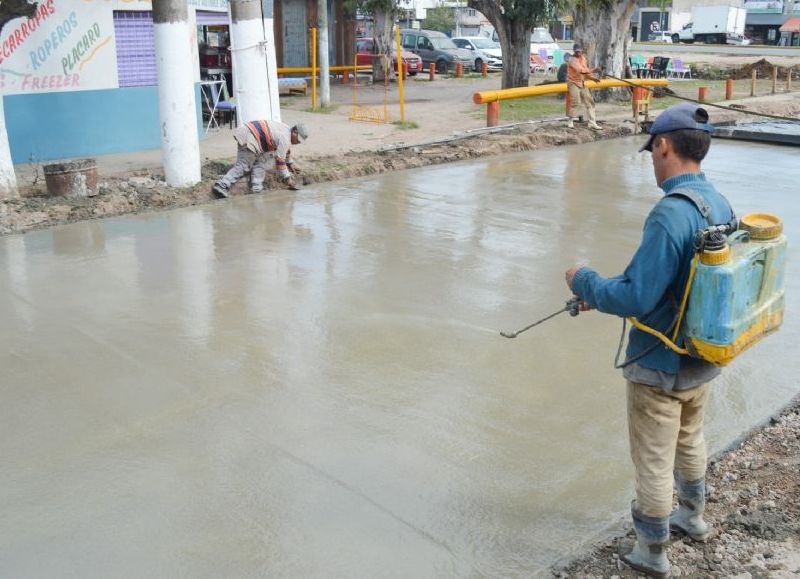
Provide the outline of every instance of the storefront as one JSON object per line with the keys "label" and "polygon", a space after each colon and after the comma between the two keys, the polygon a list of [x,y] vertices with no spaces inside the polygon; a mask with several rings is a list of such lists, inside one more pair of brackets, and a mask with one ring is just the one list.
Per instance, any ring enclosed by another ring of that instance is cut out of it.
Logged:
{"label": "storefront", "polygon": [[[12,20],[3,28],[0,43],[0,82],[4,97],[7,130],[13,163],[23,163],[158,148],[161,144],[157,78],[151,7],[150,2],[122,0],[44,0],[33,17]],[[224,18],[227,27],[227,0],[196,0],[190,2],[189,19],[201,19],[199,31],[214,27]],[[199,46],[195,48],[195,71],[198,130],[202,120],[200,90],[201,71]],[[227,62],[222,57],[216,61],[223,64],[223,74],[231,72],[229,56]]]}
{"label": "storefront", "polygon": [[753,44],[778,45],[780,38],[780,27],[786,20],[786,16],[779,13],[752,13],[748,11],[745,24],[745,35],[750,38]]}
{"label": "storefront", "polygon": [[779,29],[781,34],[780,45],[785,46],[800,46],[800,17],[790,17]]}

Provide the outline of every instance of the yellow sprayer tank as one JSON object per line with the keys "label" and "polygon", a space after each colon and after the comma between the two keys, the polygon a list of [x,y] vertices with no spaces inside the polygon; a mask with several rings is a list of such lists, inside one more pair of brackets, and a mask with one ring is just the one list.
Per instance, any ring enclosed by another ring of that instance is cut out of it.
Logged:
{"label": "yellow sprayer tank", "polygon": [[784,278],[786,251],[786,241],[780,219],[775,215],[764,213],[753,213],[741,218],[740,229],[749,233],[749,237],[741,234],[732,236],[730,245],[701,253],[691,290],[683,331],[687,349],[695,356],[720,365],[727,364],[740,353],[779,327],[782,323],[784,310]]}

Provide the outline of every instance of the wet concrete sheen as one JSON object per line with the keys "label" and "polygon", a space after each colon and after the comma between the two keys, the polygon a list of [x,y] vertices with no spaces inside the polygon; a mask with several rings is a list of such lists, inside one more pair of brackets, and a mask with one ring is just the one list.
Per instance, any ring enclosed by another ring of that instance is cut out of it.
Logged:
{"label": "wet concrete sheen", "polygon": [[[621,272],[639,240],[643,218],[658,197],[647,156],[635,153],[636,141],[619,140],[430,168],[308,188],[296,195],[280,192],[163,213],[82,223],[0,240],[0,318],[5,322],[0,337],[0,505],[0,576],[123,577],[398,577],[531,576],[596,533],[627,509],[631,491],[622,378],[611,366],[620,328],[619,321],[596,313],[559,317],[511,341],[498,336],[558,309],[568,297],[562,272],[581,259],[608,275]],[[789,314],[782,330],[729,367],[714,388],[708,427],[711,450],[722,447],[799,391],[791,345],[799,340],[797,320]],[[706,171],[741,213],[761,209],[784,217],[792,255],[800,209],[792,200],[800,172],[791,149],[715,141]],[[797,259],[788,260],[787,313],[797,309]]]}

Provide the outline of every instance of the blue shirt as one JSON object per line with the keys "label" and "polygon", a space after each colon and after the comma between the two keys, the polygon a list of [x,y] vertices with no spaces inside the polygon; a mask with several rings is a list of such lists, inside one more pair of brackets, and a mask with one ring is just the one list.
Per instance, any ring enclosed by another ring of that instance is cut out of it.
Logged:
{"label": "blue shirt", "polygon": [[[641,243],[623,274],[606,279],[588,267],[579,268],[573,279],[573,292],[599,311],[623,317],[634,317],[644,324],[665,334],[676,317],[678,307],[684,292],[694,251],[693,242],[696,231],[708,228],[708,223],[691,200],[684,197],[665,195],[652,209],[645,222]],[[666,195],[677,188],[690,188],[703,197],[711,209],[710,218],[715,225],[727,223],[735,218],[728,202],[701,173],[687,173],[666,179],[661,186]],[[660,342],[653,350],[636,362],[640,367],[669,375],[678,375],[683,365],[696,367],[697,361],[678,354]],[[626,353],[628,361],[653,346],[658,339],[632,327]],[[678,337],[677,344],[682,346],[682,338]]]}

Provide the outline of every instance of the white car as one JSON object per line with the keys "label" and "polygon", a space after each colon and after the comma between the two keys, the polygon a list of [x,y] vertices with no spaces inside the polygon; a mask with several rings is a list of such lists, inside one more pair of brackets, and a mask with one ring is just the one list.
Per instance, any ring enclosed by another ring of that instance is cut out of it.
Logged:
{"label": "white car", "polygon": [[501,48],[499,43],[485,37],[453,37],[453,42],[460,48],[471,51],[474,56],[474,69],[477,73],[481,71],[483,62],[486,62],[489,70],[501,70],[503,65]]}
{"label": "white car", "polygon": [[559,46],[555,41],[552,36],[546,28],[534,28],[530,38],[530,55],[540,55],[540,50],[546,50],[548,58],[552,59],[555,51],[559,50]]}
{"label": "white car", "polygon": [[653,32],[648,35],[648,41],[653,42],[673,43],[672,34],[667,31],[656,31],[658,32]]}

